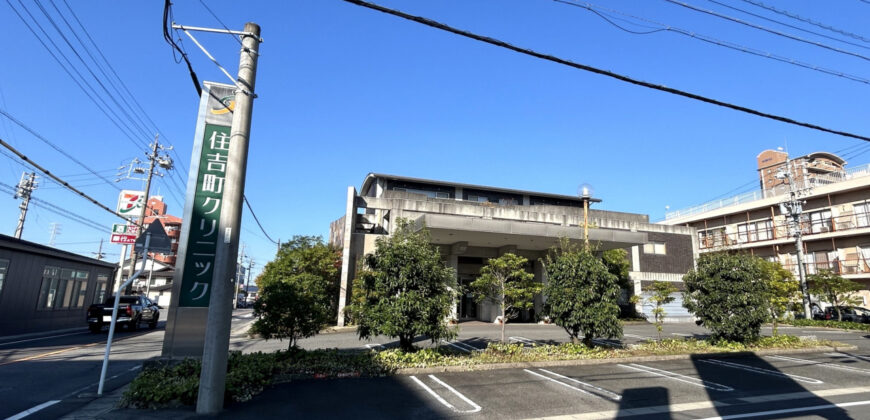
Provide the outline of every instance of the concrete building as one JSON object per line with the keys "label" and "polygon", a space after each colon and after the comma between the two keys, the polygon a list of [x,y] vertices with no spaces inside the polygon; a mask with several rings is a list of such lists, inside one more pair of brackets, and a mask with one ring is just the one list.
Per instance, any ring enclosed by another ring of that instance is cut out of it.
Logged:
{"label": "concrete building", "polygon": [[82,331],[86,330],[85,312],[90,304],[103,302],[111,289],[115,265],[107,262],[94,259],[0,234],[0,336],[80,327]]}
{"label": "concrete building", "polygon": [[171,252],[164,254],[157,253],[153,255],[156,260],[174,268],[177,257],[178,244],[182,222],[182,218],[167,214],[167,206],[163,201],[162,197],[156,196],[148,200],[144,222],[145,228],[156,220],[160,222],[169,237],[171,241]]}
{"label": "concrete building", "polygon": [[790,187],[782,173],[789,171],[795,187],[804,201],[801,226],[804,248],[806,274],[812,274],[826,268],[863,285],[865,290],[860,292],[865,307],[870,303],[870,164],[847,169],[845,160],[831,153],[817,152],[789,160],[787,154],[780,151],[766,150],[757,156],[759,179],[762,189],[738,196],[668,213],[663,224],[696,227],[700,253],[721,250],[742,250],[772,261],[778,261],[797,276],[798,271],[795,240],[789,233],[787,219],[779,205],[789,198]]}
{"label": "concrete building", "polygon": [[[349,301],[357,264],[365,254],[373,252],[376,238],[392,234],[398,219],[403,218],[412,221],[416,229],[427,228],[445,263],[456,271],[459,285],[466,285],[475,279],[486,260],[509,252],[528,258],[537,282],[547,282],[540,259],[564,237],[576,243],[583,243],[584,219],[583,198],[563,195],[369,173],[358,192],[354,186],[348,187],[345,215],[330,225],[330,243],[343,251],[339,304],[339,324],[344,324],[343,309]],[[647,215],[597,210],[589,209],[589,240],[599,251],[621,248],[629,250],[630,272],[635,294],[643,294],[644,286],[656,280],[673,281],[682,289],[682,275],[692,268],[697,250],[697,238],[693,228],[650,224]],[[497,309],[494,305],[474,302],[468,294],[460,298],[455,311],[455,319],[494,321]],[[535,321],[542,308],[545,297],[537,296],[534,310],[521,313],[520,321]],[[674,320],[689,318],[679,299],[667,310]],[[641,306],[640,311],[649,312],[650,308]]]}

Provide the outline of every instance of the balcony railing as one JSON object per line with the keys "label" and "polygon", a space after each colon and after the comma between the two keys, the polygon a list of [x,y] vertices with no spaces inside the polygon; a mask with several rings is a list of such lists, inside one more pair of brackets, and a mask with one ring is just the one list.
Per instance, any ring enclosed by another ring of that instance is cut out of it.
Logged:
{"label": "balcony railing", "polygon": [[[805,262],[804,265],[807,275],[818,274],[821,270],[828,270],[836,274],[844,275],[855,274],[863,274],[870,273],[870,266],[864,258],[857,257],[840,260],[819,262]],[[783,264],[784,268],[790,271],[796,276],[798,275],[798,267],[796,263]]]}
{"label": "balcony railing", "polygon": [[[790,238],[787,222],[774,223],[772,228],[751,230],[746,232],[727,233],[707,231],[707,235],[699,234],[699,249],[719,248],[785,238]],[[870,214],[849,214],[831,218],[811,221],[807,220],[801,222],[801,233],[808,239],[817,234],[854,230],[870,227]]]}

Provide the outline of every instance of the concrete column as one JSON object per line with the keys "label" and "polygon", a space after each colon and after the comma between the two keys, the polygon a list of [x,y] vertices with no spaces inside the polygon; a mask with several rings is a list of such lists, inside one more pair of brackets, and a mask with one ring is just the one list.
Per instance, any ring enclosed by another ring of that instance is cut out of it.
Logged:
{"label": "concrete column", "polygon": [[[548,282],[546,272],[542,263],[536,260],[533,264],[533,270],[535,278],[535,281],[542,283],[546,286]],[[543,306],[546,301],[546,296],[542,293],[534,297],[534,305],[535,313],[539,315],[543,313]]]}
{"label": "concrete column", "polygon": [[[458,275],[458,255],[451,254],[447,256],[447,263],[448,267],[452,268],[454,272],[454,281],[457,286],[456,292],[459,290],[458,285],[459,278]],[[450,319],[453,320],[458,320],[458,308],[459,298],[460,300],[462,295],[456,294],[454,298],[452,308],[451,306]]]}
{"label": "concrete column", "polygon": [[342,264],[338,307],[337,326],[345,326],[345,319],[344,310],[351,293],[353,274],[353,260],[351,255],[353,235],[353,229],[355,221],[356,209],[355,203],[356,191],[353,186],[349,186],[347,192],[347,198],[344,231],[344,237],[342,253]]}

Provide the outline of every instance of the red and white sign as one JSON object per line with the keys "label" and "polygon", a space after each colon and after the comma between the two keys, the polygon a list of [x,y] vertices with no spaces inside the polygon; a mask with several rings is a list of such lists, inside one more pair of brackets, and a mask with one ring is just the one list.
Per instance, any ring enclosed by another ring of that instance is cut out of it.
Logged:
{"label": "red and white sign", "polygon": [[111,243],[126,244],[134,244],[137,238],[136,235],[124,234],[116,234],[112,233],[110,241]]}

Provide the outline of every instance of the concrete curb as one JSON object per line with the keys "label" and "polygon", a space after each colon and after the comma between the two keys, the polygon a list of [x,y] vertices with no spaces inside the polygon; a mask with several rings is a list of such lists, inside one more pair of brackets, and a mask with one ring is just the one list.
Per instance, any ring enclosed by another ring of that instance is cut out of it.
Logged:
{"label": "concrete curb", "polygon": [[327,334],[333,334],[338,333],[353,332],[357,331],[357,326],[347,326],[341,327],[333,326],[335,327],[330,327],[319,332],[320,335]]}
{"label": "concrete curb", "polygon": [[462,372],[494,370],[542,367],[569,366],[595,365],[675,360],[687,360],[697,356],[714,357],[737,357],[751,355],[761,356],[778,354],[798,354],[850,350],[856,350],[858,346],[848,345],[846,346],[824,346],[796,349],[768,349],[749,352],[745,351],[739,352],[713,353],[695,353],[671,355],[641,356],[618,358],[565,360],[551,361],[507,363],[449,366],[442,366],[423,368],[408,368],[396,369],[395,375],[413,375],[452,372]]}

